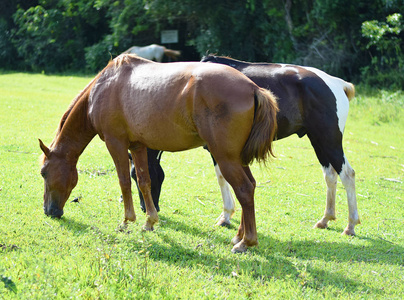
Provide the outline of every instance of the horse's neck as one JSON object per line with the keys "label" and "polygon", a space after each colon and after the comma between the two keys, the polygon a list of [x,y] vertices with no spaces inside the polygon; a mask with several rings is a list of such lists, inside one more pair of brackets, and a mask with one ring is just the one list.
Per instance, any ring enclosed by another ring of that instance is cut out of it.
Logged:
{"label": "horse's neck", "polygon": [[88,117],[87,111],[88,103],[87,99],[79,99],[71,110],[54,142],[52,149],[74,160],[78,160],[78,158],[96,134],[96,133]]}

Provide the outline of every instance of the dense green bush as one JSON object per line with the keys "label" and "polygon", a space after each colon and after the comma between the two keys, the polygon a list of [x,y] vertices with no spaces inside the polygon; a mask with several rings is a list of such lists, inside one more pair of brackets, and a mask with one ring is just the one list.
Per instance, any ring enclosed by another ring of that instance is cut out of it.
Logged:
{"label": "dense green bush", "polygon": [[[16,53],[13,60],[19,64],[12,66],[5,65],[0,67],[22,68],[27,70],[53,72],[59,72],[69,70],[85,70],[85,48],[98,42],[108,31],[108,21],[105,17],[105,10],[95,6],[96,0],[89,1],[79,0],[74,1],[68,0],[58,0],[52,1],[40,0],[37,5],[29,6],[29,1],[20,0],[15,3],[14,12],[9,16],[0,14],[0,26],[7,26],[8,31],[0,35],[0,45],[5,44],[4,39],[7,38],[9,48],[7,53],[1,47],[0,58],[11,60],[10,52]],[[26,9],[21,8],[20,4],[29,7]]]}
{"label": "dense green bush", "polygon": [[105,67],[109,60],[113,58],[114,56],[115,49],[111,40],[112,36],[108,35],[105,39],[98,43],[91,46],[85,48],[85,55],[86,67],[87,71],[93,72],[101,70]]}
{"label": "dense green bush", "polygon": [[103,68],[108,60],[134,45],[141,46],[160,42],[160,31],[166,29],[177,29],[179,33],[179,43],[170,46],[183,52],[182,60],[197,60],[207,52],[230,56],[240,60],[294,63],[317,67],[337,76],[356,82],[362,81],[374,85],[402,87],[403,67],[403,33],[402,16],[396,13],[404,10],[404,2],[400,0],[375,0],[371,3],[367,0],[336,0],[332,1],[314,0],[293,1],[289,0],[227,0],[219,2],[211,0],[202,1],[196,0],[169,1],[163,0],[24,0],[8,1],[0,3],[0,68],[55,72],[70,70],[96,72]]}
{"label": "dense green bush", "polygon": [[404,24],[402,19],[402,15],[398,13],[395,13],[386,17],[387,22],[380,22],[376,20],[367,21],[362,24],[362,35],[368,39],[366,47],[372,55],[371,64],[363,68],[362,71],[366,83],[373,86],[378,85],[404,89],[404,53],[403,51],[404,43],[401,35],[404,31]]}
{"label": "dense green bush", "polygon": [[47,10],[41,6],[32,7],[25,11],[18,9],[14,16],[14,20],[17,27],[14,34],[13,43],[18,53],[22,58],[26,66],[35,71],[47,70],[48,71],[63,71],[64,67],[69,67],[69,62],[72,58],[66,50],[66,44],[61,42],[66,36],[67,29],[58,21],[62,19],[62,13],[56,9],[51,9]]}
{"label": "dense green bush", "polygon": [[17,66],[17,62],[12,58],[15,56],[15,53],[13,45],[12,46],[10,35],[11,35],[7,25],[7,23],[4,19],[0,19],[0,61],[2,61],[2,67],[5,68],[14,68]]}

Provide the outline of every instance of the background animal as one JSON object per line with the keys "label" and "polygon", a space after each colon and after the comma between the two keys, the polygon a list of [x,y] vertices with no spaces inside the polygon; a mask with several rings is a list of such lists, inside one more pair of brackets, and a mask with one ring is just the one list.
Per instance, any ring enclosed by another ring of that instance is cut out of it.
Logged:
{"label": "background animal", "polygon": [[165,55],[171,59],[177,61],[181,53],[180,51],[169,49],[163,46],[155,44],[150,44],[152,45],[144,46],[145,47],[134,46],[130,48],[124,52],[122,53],[131,54],[135,54],[141,57],[149,60],[153,60],[158,62],[162,62],[163,60],[164,55]]}

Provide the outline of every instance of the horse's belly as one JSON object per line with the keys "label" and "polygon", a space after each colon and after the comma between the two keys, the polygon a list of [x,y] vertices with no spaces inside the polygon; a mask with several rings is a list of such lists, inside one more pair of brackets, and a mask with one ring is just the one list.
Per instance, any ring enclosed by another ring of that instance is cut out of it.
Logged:
{"label": "horse's belly", "polygon": [[200,137],[193,123],[192,118],[186,111],[183,105],[179,105],[177,101],[170,102],[172,104],[167,106],[162,103],[151,105],[154,101],[151,101],[146,104],[137,103],[136,108],[132,110],[128,109],[126,114],[126,118],[128,126],[128,134],[130,142],[139,142],[153,149],[168,151],[178,151],[198,147],[205,144]]}
{"label": "horse's belly", "polygon": [[[175,152],[203,146],[205,143],[194,130],[187,130],[169,122],[163,122],[159,124],[148,123],[134,124],[131,129],[129,135],[129,141],[137,143],[141,143],[149,148],[159,150]],[[148,127],[143,125],[148,124]]]}

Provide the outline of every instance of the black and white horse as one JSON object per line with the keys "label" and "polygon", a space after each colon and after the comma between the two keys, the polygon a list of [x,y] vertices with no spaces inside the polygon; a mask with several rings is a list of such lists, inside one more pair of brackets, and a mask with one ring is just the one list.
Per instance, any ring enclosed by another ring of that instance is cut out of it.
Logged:
{"label": "black and white horse", "polygon": [[[160,211],[159,204],[159,200],[162,186],[165,176],[165,174],[160,164],[160,162],[162,151],[150,149],[148,147],[147,152],[149,170],[149,174],[151,179],[151,192],[154,205],[158,213]],[[129,152],[129,157],[131,164],[131,177],[135,180],[141,205],[141,208],[145,213],[146,211],[143,195],[140,190],[137,181],[136,171],[133,162],[131,154]],[[121,199],[123,201],[122,196]]]}
{"label": "black and white horse", "polygon": [[[354,96],[355,90],[352,84],[336,77],[331,76],[322,71],[315,68],[284,64],[260,63],[250,63],[239,61],[224,57],[208,55],[202,58],[202,62],[226,64],[242,72],[259,86],[270,90],[277,98],[279,109],[277,117],[278,127],[276,139],[281,139],[296,133],[299,137],[307,135],[311,142],[322,168],[327,187],[326,207],[323,218],[315,224],[315,228],[326,228],[328,221],[335,219],[335,200],[338,174],[346,190],[349,211],[348,224],[343,233],[350,235],[355,235],[354,226],[360,223],[357,206],[355,187],[355,173],[344,154],[342,143],[344,129],[348,114],[349,102]],[[230,219],[235,210],[235,203],[228,184],[223,177],[218,166],[215,163],[215,169],[223,200],[223,212],[219,218],[218,225],[230,224]],[[159,165],[160,160],[156,152],[149,152],[149,168],[157,168],[152,165]],[[151,173],[151,179],[157,187],[161,181]],[[153,201],[158,202],[158,198]]]}

